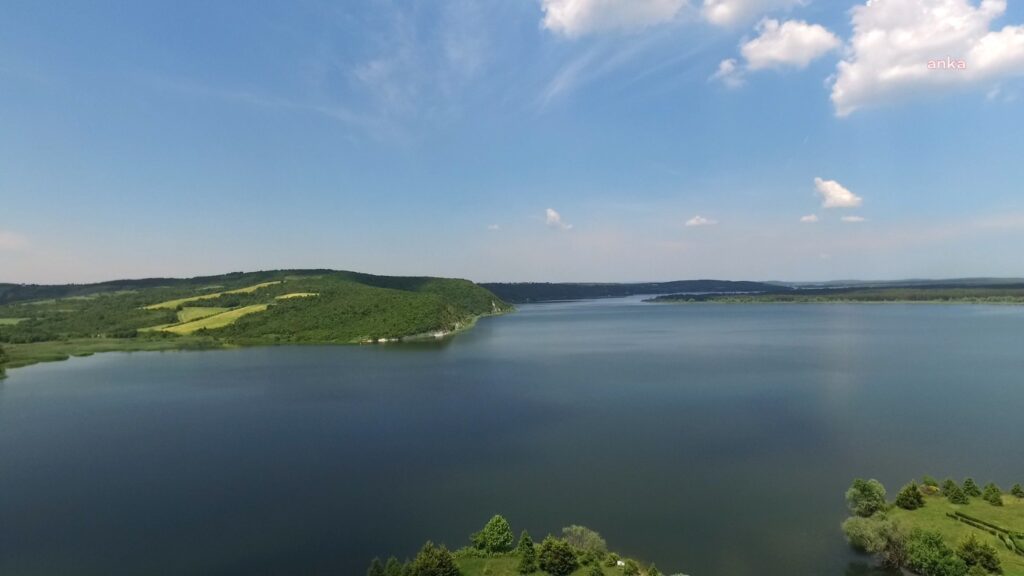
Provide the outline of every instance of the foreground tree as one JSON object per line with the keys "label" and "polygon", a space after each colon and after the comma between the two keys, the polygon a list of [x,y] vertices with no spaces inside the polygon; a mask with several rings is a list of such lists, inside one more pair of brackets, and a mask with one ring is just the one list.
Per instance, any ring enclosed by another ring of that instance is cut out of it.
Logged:
{"label": "foreground tree", "polygon": [[374,558],[371,563],[367,571],[367,576],[386,576],[385,569],[379,558]]}
{"label": "foreground tree", "polygon": [[521,535],[516,549],[516,553],[519,557],[519,561],[517,567],[517,571],[521,574],[532,574],[538,570],[537,553],[532,539],[525,529]]}
{"label": "foreground tree", "polygon": [[882,515],[877,515],[869,518],[855,516],[847,519],[842,525],[842,529],[848,541],[853,547],[876,557],[882,565],[888,568],[900,568],[904,566],[907,560],[906,547],[907,536],[898,523]]}
{"label": "foreground tree", "polygon": [[914,530],[907,542],[907,567],[918,574],[925,576],[965,576],[968,569],[965,563],[943,540],[942,536],[937,532],[932,531]]}
{"label": "foreground tree", "polygon": [[973,478],[969,477],[964,480],[963,485],[963,491],[970,497],[982,497],[982,492],[976,483]]}
{"label": "foreground tree", "polygon": [[410,565],[409,576],[460,576],[460,572],[451,553],[444,546],[438,547],[431,542],[427,542]]}
{"label": "foreground tree", "polygon": [[385,565],[385,576],[404,576],[405,565],[396,558],[392,556],[393,557],[389,557]]}
{"label": "foreground tree", "polygon": [[538,555],[540,569],[552,576],[568,576],[579,567],[573,547],[563,540],[548,536],[542,541]]}
{"label": "foreground tree", "polygon": [[599,557],[603,558],[607,551],[607,546],[605,541],[598,532],[582,526],[576,525],[573,525],[563,528],[562,532],[564,540],[577,550],[583,552],[587,552]]}
{"label": "foreground tree", "polygon": [[514,543],[514,536],[507,520],[502,515],[494,515],[487,523],[482,530],[472,536],[472,541],[475,548],[479,549],[491,554],[497,554],[511,551]]}
{"label": "foreground tree", "polygon": [[963,560],[968,567],[979,566],[984,569],[986,573],[994,573],[998,574],[1002,573],[1001,561],[998,555],[997,549],[991,544],[980,540],[975,533],[971,532],[968,537],[960,541],[957,548],[956,553],[959,558]]}
{"label": "foreground tree", "polygon": [[883,485],[875,479],[866,480],[858,478],[854,480],[845,495],[848,507],[854,515],[862,517],[869,517],[886,508],[886,491]]}
{"label": "foreground tree", "polygon": [[907,510],[915,510],[924,506],[925,502],[923,496],[917,483],[912,481],[901,489],[896,498],[896,505]]}
{"label": "foreground tree", "polygon": [[1002,493],[1001,489],[993,483],[989,483],[985,487],[982,494],[982,498],[994,506],[1003,506]]}

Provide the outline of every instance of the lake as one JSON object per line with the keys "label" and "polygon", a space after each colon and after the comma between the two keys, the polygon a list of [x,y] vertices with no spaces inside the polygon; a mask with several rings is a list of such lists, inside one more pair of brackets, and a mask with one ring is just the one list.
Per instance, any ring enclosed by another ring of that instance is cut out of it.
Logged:
{"label": "lake", "polygon": [[950,305],[653,305],[630,299],[522,306],[514,315],[482,319],[474,329],[443,343],[263,348],[205,352],[106,354],[13,370],[0,386],[0,575],[238,574],[363,574],[372,556],[411,556],[427,538],[458,548],[496,512],[537,538],[575,522],[601,531],[613,549],[692,576],[866,575],[865,560],[848,550],[838,526],[846,515],[842,494],[855,476],[877,477],[893,495],[903,483],[922,474],[964,476],[1007,485],[1023,481],[1024,307]]}

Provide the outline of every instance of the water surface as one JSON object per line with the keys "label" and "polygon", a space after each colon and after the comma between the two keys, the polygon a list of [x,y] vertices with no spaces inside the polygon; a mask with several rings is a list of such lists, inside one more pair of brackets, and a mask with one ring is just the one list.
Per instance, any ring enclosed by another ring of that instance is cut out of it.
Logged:
{"label": "water surface", "polygon": [[487,319],[447,343],[352,347],[286,347],[207,352],[107,354],[14,370],[0,386],[0,575],[237,574],[362,574],[372,556],[410,556],[428,538],[458,547],[496,511],[537,537],[573,522],[594,527],[619,551],[695,576],[847,575],[864,573],[863,560],[849,551],[837,526],[845,516],[842,494],[854,475],[877,477],[891,492],[916,475],[972,475],[983,482],[1024,482],[1024,446],[1019,441],[1024,403],[1024,308],[987,306],[869,305],[653,305],[623,300],[525,306],[515,315]]}

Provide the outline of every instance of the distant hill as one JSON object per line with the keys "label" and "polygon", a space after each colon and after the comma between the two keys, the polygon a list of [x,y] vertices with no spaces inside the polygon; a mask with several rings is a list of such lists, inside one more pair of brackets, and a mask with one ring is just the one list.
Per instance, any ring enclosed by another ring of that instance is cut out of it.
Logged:
{"label": "distant hill", "polygon": [[491,292],[467,280],[426,277],[396,277],[327,270],[279,270],[177,279],[122,280],[84,285],[0,285],[0,340],[11,366],[107,350],[143,350],[285,343],[360,343],[444,335],[471,326],[479,316],[506,312],[513,308]]}
{"label": "distant hill", "polygon": [[638,295],[730,293],[767,293],[787,292],[793,289],[783,284],[743,281],[703,280],[685,280],[681,281],[646,283],[486,283],[480,284],[507,302],[520,303],[619,297]]}

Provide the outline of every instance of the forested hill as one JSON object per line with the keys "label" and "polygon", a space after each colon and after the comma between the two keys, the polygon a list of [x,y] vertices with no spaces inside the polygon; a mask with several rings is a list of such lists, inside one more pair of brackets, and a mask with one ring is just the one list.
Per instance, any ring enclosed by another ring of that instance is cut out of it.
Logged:
{"label": "forested hill", "polygon": [[126,280],[83,285],[0,285],[0,349],[5,350],[9,367],[105,350],[142,350],[284,343],[357,343],[388,341],[426,335],[440,336],[470,326],[479,316],[506,312],[512,308],[491,292],[467,280],[426,277],[391,277],[332,270],[282,270],[177,279]]}
{"label": "forested hill", "polygon": [[790,287],[784,285],[745,281],[701,280],[646,283],[486,283],[480,284],[507,302],[518,303],[621,297],[636,295],[652,295],[690,293],[696,294],[715,293],[775,293],[792,291]]}

